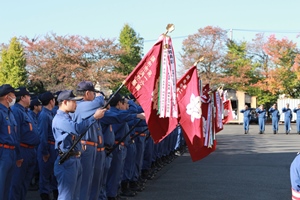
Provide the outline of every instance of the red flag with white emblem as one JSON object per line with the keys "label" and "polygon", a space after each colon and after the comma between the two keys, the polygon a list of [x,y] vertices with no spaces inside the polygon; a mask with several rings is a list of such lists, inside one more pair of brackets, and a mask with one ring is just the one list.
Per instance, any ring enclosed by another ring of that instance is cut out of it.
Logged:
{"label": "red flag with white emblem", "polygon": [[233,120],[233,116],[232,111],[231,101],[229,99],[223,102],[224,111],[223,114],[223,121],[222,119],[223,124],[225,124],[232,120]]}
{"label": "red flag with white emblem", "polygon": [[[170,80],[176,80],[175,73],[176,75],[175,67],[175,63],[171,63],[164,65],[161,63],[162,59],[162,53],[164,48],[168,48],[168,52],[173,50],[172,44],[168,38],[167,45],[163,46],[166,42],[166,35],[162,35],[154,45],[125,80],[125,85],[138,101],[143,108],[150,133],[155,143],[159,142],[175,129],[178,123],[177,116],[177,105],[173,102],[177,102],[173,94],[177,90],[173,86],[173,82],[165,83],[165,88],[160,88],[160,81],[166,81],[165,78],[170,78]],[[159,110],[159,92],[163,92],[164,90],[167,95],[163,100],[166,112],[161,112],[161,117]],[[174,54],[168,53],[163,61],[167,62],[171,62],[170,56]],[[164,70],[168,72],[164,77],[161,77],[160,72]],[[171,69],[160,69],[167,66],[171,66]]]}
{"label": "red flag with white emblem", "polygon": [[201,111],[201,103],[200,94],[198,86],[199,78],[198,80],[197,70],[195,66],[194,66],[188,70],[177,83],[177,95],[179,115],[179,122],[182,128],[184,135],[185,140],[187,144],[192,160],[195,161],[202,159],[201,153],[203,145],[203,141]]}

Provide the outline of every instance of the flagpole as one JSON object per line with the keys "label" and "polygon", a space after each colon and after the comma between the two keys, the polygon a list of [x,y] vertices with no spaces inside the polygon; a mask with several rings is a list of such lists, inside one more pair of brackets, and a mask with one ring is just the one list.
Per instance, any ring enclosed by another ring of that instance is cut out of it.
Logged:
{"label": "flagpole", "polygon": [[111,154],[123,141],[124,143],[124,141],[129,134],[136,128],[141,121],[143,121],[142,119],[138,119],[140,120],[135,124],[131,128],[117,143],[107,152],[107,156]]}
{"label": "flagpole", "polygon": [[[82,134],[80,135],[79,136],[76,140],[68,150],[67,152],[63,153],[63,154],[60,158],[58,163],[60,164],[64,163],[64,161],[68,158],[70,153],[81,140],[86,133],[87,131]],[[126,82],[125,80],[124,80],[117,90],[114,92],[108,100],[103,107],[104,108],[106,108],[107,107],[114,96],[119,93],[119,92]],[[88,130],[92,125],[92,124],[86,129]]]}
{"label": "flagpole", "polygon": [[124,80],[117,90],[112,94],[104,106],[105,109],[109,104],[112,99],[112,97],[113,99],[115,95],[119,93],[119,92],[125,84],[127,82]]}

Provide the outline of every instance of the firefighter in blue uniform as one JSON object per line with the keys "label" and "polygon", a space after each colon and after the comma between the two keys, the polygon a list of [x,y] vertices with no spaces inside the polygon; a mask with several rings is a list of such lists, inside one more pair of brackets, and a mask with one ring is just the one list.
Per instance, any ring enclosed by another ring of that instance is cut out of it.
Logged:
{"label": "firefighter in blue uniform", "polygon": [[[123,174],[121,184],[121,190],[120,195],[122,196],[126,196],[131,197],[136,195],[136,192],[131,191],[129,188],[129,182],[133,176],[134,173],[136,153],[136,145],[133,139],[131,139],[134,135],[135,131],[136,130],[131,128],[132,127],[139,121],[138,119],[134,119],[127,122],[128,127],[127,134],[130,128],[130,130],[132,131],[129,133],[129,137],[128,143],[127,141],[125,145],[126,147],[126,151],[124,163]],[[126,110],[133,114],[134,114],[138,113],[136,109],[129,109],[128,99],[124,98],[122,105],[120,109],[122,110]]]}
{"label": "firefighter in blue uniform", "polygon": [[[82,173],[82,179],[80,191],[80,200],[86,200],[90,199],[92,184],[93,177],[96,176],[97,179],[100,180],[99,174],[94,174],[94,170],[99,166],[95,166],[97,150],[98,143],[101,142],[102,144],[103,137],[101,127],[98,123],[94,123],[87,131],[83,137],[81,141],[82,149],[81,159]],[[77,107],[75,112],[71,115],[73,120],[79,123],[84,119],[92,115],[96,110],[104,105],[104,100],[102,96],[97,96],[95,99],[95,89],[91,81],[81,81],[77,86],[76,95],[83,98],[82,100],[77,102]],[[98,180],[93,183],[96,184],[95,187],[100,188]],[[102,158],[104,163],[104,156],[103,158]]]}
{"label": "firefighter in blue uniform", "polygon": [[[100,181],[100,189],[99,200],[107,200],[106,189],[106,185],[108,172],[110,168],[112,159],[112,154],[107,155],[107,154],[111,148],[112,150],[113,144],[114,146],[115,136],[111,124],[100,123],[101,125],[104,137],[105,154],[106,154],[104,166],[103,175],[101,180]],[[109,109],[106,113],[110,112]]]}
{"label": "firefighter in blue uniform", "polygon": [[269,109],[269,113],[271,113],[272,117],[272,124],[273,132],[274,134],[278,133],[278,126],[280,114],[279,110],[277,109],[277,105],[275,104]]}
{"label": "firefighter in blue uniform", "polygon": [[244,131],[245,134],[249,133],[249,125],[251,117],[251,111],[246,104],[244,107],[244,109],[240,110],[240,113],[243,113],[244,115],[243,125],[244,129],[245,133]]}
{"label": "firefighter in blue uniform", "polygon": [[[124,166],[124,162],[126,155],[126,148],[125,144],[129,142],[129,137],[122,141],[121,140],[129,130],[128,126],[126,122],[135,119],[136,117],[144,119],[144,114],[131,114],[127,111],[121,110],[124,100],[120,94],[116,94],[112,99],[110,103],[110,109],[111,113],[115,114],[115,115],[120,117],[120,120],[124,123],[117,124],[113,124],[112,127],[115,134],[115,145],[119,145],[112,152],[113,155],[110,169],[109,169],[107,181],[107,186],[106,191],[108,200],[118,199],[118,190],[122,175],[122,171]],[[127,115],[121,115],[125,113]]]}
{"label": "firefighter in blue uniform", "polygon": [[13,175],[13,171],[16,164],[15,146],[17,142],[16,138],[17,124],[13,114],[11,111],[10,107],[14,105],[16,100],[15,92],[13,87],[9,84],[5,84],[0,86],[0,120],[1,124],[0,133],[0,176],[0,199],[9,199],[9,192],[12,180]]}
{"label": "firefighter in blue uniform", "polygon": [[15,167],[14,171],[13,180],[11,187],[10,194],[10,199],[25,199],[31,181],[34,174],[37,160],[36,158],[37,156],[36,148],[40,141],[38,133],[38,128],[28,112],[31,97],[29,91],[24,87],[20,87],[15,90],[16,100],[17,103],[13,106],[11,108],[17,123],[17,133],[16,137],[18,142],[16,145],[16,155],[19,162],[19,166]]}
{"label": "firefighter in blue uniform", "polygon": [[[34,122],[36,127],[38,127],[38,118],[39,114],[42,109],[42,102],[37,98],[39,97],[33,97],[31,98],[30,107],[29,105],[30,110],[28,112],[32,118]],[[39,174],[38,161],[36,164],[34,175],[30,184],[29,190],[31,191],[35,191],[38,190],[39,186],[38,179],[39,181]],[[37,152],[38,151],[38,147],[36,147]]]}
{"label": "firefighter in blue uniform", "polygon": [[29,105],[30,110],[28,111],[34,121],[37,127],[38,125],[37,126],[38,122],[38,118],[39,114],[42,109],[42,103],[37,97],[33,99],[31,99],[30,106]]}
{"label": "firefighter in blue uniform", "polygon": [[297,134],[300,134],[300,104],[298,104],[298,107],[293,109],[293,112],[296,113],[296,120]]}
{"label": "firefighter in blue uniform", "polygon": [[79,142],[70,153],[67,159],[63,163],[59,164],[59,161],[62,155],[67,152],[76,140],[78,136],[86,132],[91,125],[104,116],[106,109],[97,109],[95,113],[91,116],[85,119],[78,123],[72,120],[69,114],[75,112],[76,108],[76,101],[83,99],[78,97],[73,94],[72,90],[65,90],[60,93],[57,100],[59,104],[59,109],[53,120],[52,127],[53,133],[55,140],[55,148],[59,151],[59,155],[55,162],[54,169],[54,173],[58,182],[59,200],[79,200],[81,183],[82,175],[82,169],[80,160],[81,150],[81,145]]}
{"label": "firefighter in blue uniform", "polygon": [[295,197],[291,199],[298,199],[300,196],[300,158],[299,151],[296,157],[295,157],[290,166],[290,177],[292,192],[292,196]]}
{"label": "firefighter in blue uniform", "polygon": [[256,111],[258,114],[259,131],[259,134],[263,134],[265,130],[266,113],[266,110],[265,110],[263,105],[260,105],[256,110]]}
{"label": "firefighter in blue uniform", "polygon": [[[136,145],[136,155],[135,162],[134,175],[130,181],[130,189],[134,191],[141,191],[144,189],[145,179],[142,179],[141,176],[142,167],[144,155],[145,146],[145,142],[147,126],[145,119],[138,124],[138,125],[135,129],[135,137],[134,141]],[[144,112],[142,108],[138,102],[134,97],[133,94],[129,95],[130,101],[128,101],[129,105],[129,109],[133,109],[134,108],[136,109],[136,113],[142,113]]]}
{"label": "firefighter in blue uniform", "polygon": [[288,135],[290,132],[291,127],[292,111],[289,107],[289,102],[288,104],[287,102],[286,107],[282,108],[282,112],[284,113],[284,121],[285,133]]}
{"label": "firefighter in blue uniform", "polygon": [[58,154],[55,148],[55,142],[54,137],[52,131],[52,122],[54,115],[52,111],[55,105],[55,100],[54,95],[50,92],[44,92],[40,97],[43,107],[39,117],[38,123],[39,127],[39,133],[41,141],[38,150],[38,160],[40,173],[39,184],[39,192],[42,200],[48,200],[50,193],[53,193],[55,200],[58,196],[57,183],[56,179],[54,175],[54,163]]}

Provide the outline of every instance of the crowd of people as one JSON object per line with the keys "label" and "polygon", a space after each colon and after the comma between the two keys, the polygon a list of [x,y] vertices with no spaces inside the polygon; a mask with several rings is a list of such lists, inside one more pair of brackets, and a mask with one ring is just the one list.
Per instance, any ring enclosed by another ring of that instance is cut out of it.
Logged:
{"label": "crowd of people", "polygon": [[146,181],[153,179],[155,175],[161,168],[183,152],[184,146],[184,140],[179,126],[159,143],[155,144],[147,127],[143,110],[133,95],[123,96],[117,93],[112,95],[108,99],[102,92],[95,90],[91,81],[82,81],[77,86],[75,95],[72,90],[59,91],[55,93],[47,92],[34,96],[24,87],[14,88],[8,84],[0,85],[0,119],[1,123],[0,144],[0,199],[24,200],[29,189],[37,189],[42,200],[56,199],[65,200],[104,200],[127,199],[144,190]]}
{"label": "crowd of people", "polygon": [[[290,134],[291,128],[291,124],[292,116],[293,112],[296,113],[296,120],[297,134],[300,134],[300,104],[298,104],[298,107],[293,109],[293,110],[289,107],[289,103],[287,103],[285,107],[280,112],[277,107],[277,104],[273,104],[273,106],[269,108],[268,112],[271,116],[272,122],[272,126],[273,134],[277,134],[278,132],[278,126],[281,113],[284,115],[284,130],[286,135]],[[265,130],[265,125],[267,118],[267,111],[264,107],[264,105],[260,105],[259,107],[255,109],[255,113],[257,113],[258,122],[259,130],[259,134],[264,134]],[[251,108],[248,107],[248,105],[245,105],[244,109],[240,110],[240,113],[243,113],[244,117],[243,122],[244,133],[247,134],[249,133],[249,129],[250,121],[252,116],[251,112],[252,112]]]}

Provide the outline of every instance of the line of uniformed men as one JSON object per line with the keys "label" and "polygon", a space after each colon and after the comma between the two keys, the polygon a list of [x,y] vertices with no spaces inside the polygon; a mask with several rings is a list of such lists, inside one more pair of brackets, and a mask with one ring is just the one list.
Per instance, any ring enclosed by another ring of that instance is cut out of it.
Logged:
{"label": "line of uniformed men", "polygon": [[[300,104],[298,104],[298,107],[293,109],[289,108],[289,102],[288,104],[287,102],[286,107],[282,108],[282,113],[284,113],[284,129],[287,136],[290,132],[291,128],[292,112],[296,113],[297,119],[296,117],[296,122],[297,134],[300,134]],[[257,113],[259,129],[259,134],[263,134],[265,131],[265,124],[267,116],[267,112],[263,105],[261,105],[254,111]],[[277,108],[277,104],[273,104],[273,106],[269,109],[269,113],[271,114],[272,121],[272,125],[273,133],[276,134],[278,133],[278,127],[280,115],[280,111]],[[249,128],[250,120],[252,116],[251,114],[251,110],[246,104],[244,109],[240,110],[240,112],[244,114],[243,126],[246,134],[249,132]]]}
{"label": "line of uniformed men", "polygon": [[[125,196],[135,196],[137,191],[143,191],[146,179],[152,179],[156,171],[174,158],[174,150],[179,148],[183,140],[179,127],[171,134],[158,144],[154,144],[145,122],[143,112],[137,101],[126,99],[117,94],[112,99],[110,103],[110,109],[99,109],[105,105],[104,96],[95,95],[96,90],[91,82],[83,81],[78,84],[76,91],[77,97],[69,90],[61,92],[57,97],[59,108],[55,107],[55,96],[49,92],[44,93],[37,99],[33,99],[30,106],[30,94],[26,88],[22,87],[16,90],[7,84],[0,86],[0,102],[2,129],[0,140],[0,166],[1,170],[0,191],[0,199],[25,199],[28,188],[38,165],[39,171],[39,191],[42,199],[50,199],[50,193],[56,199],[123,199],[120,195]],[[62,154],[68,151],[80,134],[85,134],[79,144],[72,150],[68,159],[64,163],[58,164]],[[135,129],[125,137],[130,128],[136,124]],[[16,100],[17,104],[13,105]]]}

